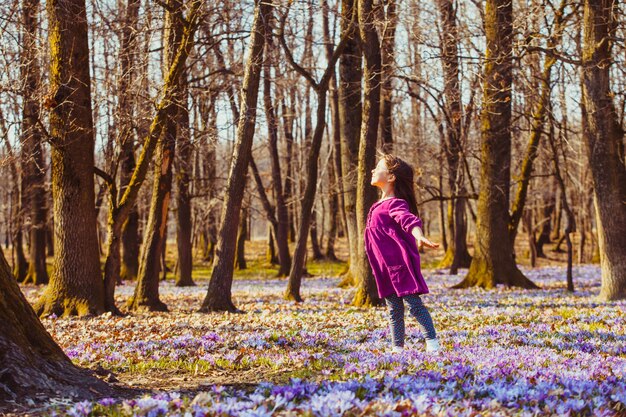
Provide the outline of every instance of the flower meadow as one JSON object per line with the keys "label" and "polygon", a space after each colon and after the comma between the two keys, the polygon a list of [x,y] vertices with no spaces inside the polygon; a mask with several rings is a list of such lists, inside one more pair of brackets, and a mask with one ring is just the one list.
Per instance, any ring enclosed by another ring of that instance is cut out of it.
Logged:
{"label": "flower meadow", "polygon": [[[246,314],[205,314],[196,312],[207,289],[201,280],[197,287],[178,288],[168,281],[161,285],[161,297],[171,312],[133,314],[126,317],[46,318],[43,324],[76,364],[90,368],[104,368],[113,372],[121,385],[138,387],[144,394],[131,398],[106,398],[99,401],[52,406],[45,412],[51,415],[192,416],[413,416],[531,416],[542,415],[577,416],[626,416],[626,302],[597,302],[600,282],[599,266],[585,265],[574,267],[575,293],[565,291],[565,268],[551,267],[523,270],[542,290],[499,289],[488,291],[477,289],[455,290],[447,289],[462,278],[433,271],[424,271],[431,293],[422,297],[431,312],[443,350],[427,354],[416,321],[406,313],[407,343],[403,353],[391,353],[387,311],[385,307],[365,309],[350,306],[354,290],[338,288],[339,278],[320,277],[304,279],[302,294],[306,302],[298,304],[281,299],[287,282],[283,279],[234,281],[233,300]],[[117,295],[120,306],[133,292],[133,282],[118,287]],[[22,287],[28,298],[34,300],[42,288]]]}

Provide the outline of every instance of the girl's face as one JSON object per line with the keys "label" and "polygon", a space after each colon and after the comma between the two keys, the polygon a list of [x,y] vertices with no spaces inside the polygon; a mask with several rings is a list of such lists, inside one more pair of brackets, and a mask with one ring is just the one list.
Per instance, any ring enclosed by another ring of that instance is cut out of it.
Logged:
{"label": "girl's face", "polygon": [[375,168],[372,172],[371,185],[381,188],[388,184],[392,183],[395,179],[394,175],[389,173],[384,159],[381,159],[378,163]]}

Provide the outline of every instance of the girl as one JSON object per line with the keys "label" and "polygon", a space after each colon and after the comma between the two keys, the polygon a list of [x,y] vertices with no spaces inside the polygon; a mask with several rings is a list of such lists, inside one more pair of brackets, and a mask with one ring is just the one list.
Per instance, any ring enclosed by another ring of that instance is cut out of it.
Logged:
{"label": "girl", "polygon": [[414,172],[411,166],[399,158],[385,154],[372,172],[371,185],[378,187],[382,192],[381,199],[372,205],[369,212],[365,234],[365,248],[377,284],[379,296],[385,300],[390,309],[390,317],[392,336],[393,352],[403,351],[405,330],[404,319],[404,300],[409,306],[410,312],[417,320],[426,339],[426,351],[437,351],[439,346],[431,316],[418,295],[430,292],[421,273],[419,250],[423,247],[436,248],[440,245],[425,238],[421,228],[423,222],[419,219],[413,184]]}

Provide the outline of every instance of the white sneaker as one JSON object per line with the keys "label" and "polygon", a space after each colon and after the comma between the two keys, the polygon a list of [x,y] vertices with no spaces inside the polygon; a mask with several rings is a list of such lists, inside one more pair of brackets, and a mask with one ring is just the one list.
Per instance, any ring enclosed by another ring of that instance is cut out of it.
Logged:
{"label": "white sneaker", "polygon": [[402,353],[404,351],[404,347],[398,346],[393,346],[392,351],[394,353]]}
{"label": "white sneaker", "polygon": [[438,341],[438,339],[433,339],[429,340],[426,340],[426,352],[435,352],[440,350],[440,345]]}

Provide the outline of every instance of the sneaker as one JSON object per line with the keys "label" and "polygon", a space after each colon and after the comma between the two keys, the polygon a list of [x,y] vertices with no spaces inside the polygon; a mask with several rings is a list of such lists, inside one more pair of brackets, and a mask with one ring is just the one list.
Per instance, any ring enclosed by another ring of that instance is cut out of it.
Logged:
{"label": "sneaker", "polygon": [[436,339],[429,339],[431,340],[426,340],[426,352],[436,352],[440,350],[440,346],[438,340]]}

